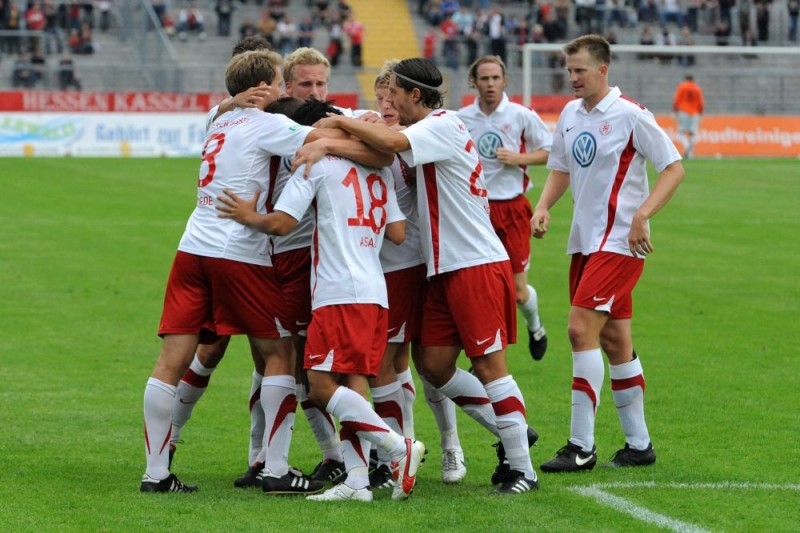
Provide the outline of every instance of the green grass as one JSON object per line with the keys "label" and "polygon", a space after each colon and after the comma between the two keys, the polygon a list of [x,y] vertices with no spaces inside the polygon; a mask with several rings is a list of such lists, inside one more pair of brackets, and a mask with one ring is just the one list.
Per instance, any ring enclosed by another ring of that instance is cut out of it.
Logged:
{"label": "green grass", "polygon": [[[800,377],[796,336],[800,314],[799,177],[795,160],[693,160],[686,162],[687,178],[670,204],[652,223],[654,248],[635,296],[634,336],[646,373],[648,423],[658,455],[658,465],[641,470],[597,470],[583,475],[542,475],[539,493],[504,499],[490,497],[488,479],[494,467],[493,438],[460,413],[460,432],[470,468],[465,484],[449,487],[439,481],[438,434],[420,394],[416,407],[417,434],[431,449],[412,500],[398,504],[379,492],[373,505],[321,505],[290,498],[268,498],[258,491],[236,491],[230,483],[246,466],[250,359],[242,339],[236,338],[184,433],[174,469],[187,481],[202,486],[196,495],[141,495],[137,489],[143,469],[142,393],[160,346],[156,332],[168,270],[195,197],[196,160],[164,159],[0,159],[2,197],[0,254],[0,524],[1,530],[326,530],[637,531],[659,529],[575,491],[596,484],[630,483],[601,490],[680,523],[717,531],[790,531],[800,522],[799,468],[795,453],[800,427]],[[526,398],[529,421],[542,435],[533,457],[536,465],[550,457],[568,438],[571,361],[566,335],[568,258],[564,255],[571,203],[566,196],[554,210],[550,235],[534,244],[532,275],[551,345],[543,362],[531,362],[525,343],[509,348],[510,367]],[[597,418],[597,446],[602,459],[624,444],[607,382]],[[310,429],[299,414],[291,458],[292,464],[310,470],[318,459]]]}

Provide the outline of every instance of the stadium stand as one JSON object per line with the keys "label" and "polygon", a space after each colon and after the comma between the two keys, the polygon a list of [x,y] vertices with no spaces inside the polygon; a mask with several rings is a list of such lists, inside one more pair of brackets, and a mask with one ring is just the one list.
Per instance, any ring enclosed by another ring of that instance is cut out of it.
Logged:
{"label": "stadium stand", "polygon": [[[472,15],[477,27],[474,53],[481,55],[491,51],[493,41],[486,33],[492,8],[502,16],[510,78],[509,93],[521,94],[519,43],[534,40],[562,42],[577,35],[581,27],[601,31],[620,44],[638,43],[644,26],[651,27],[656,41],[713,45],[720,41],[733,45],[741,44],[743,35],[753,34],[758,45],[797,46],[789,40],[789,14],[786,0],[767,2],[741,0],[729,10],[722,10],[716,0],[691,0],[678,4],[680,13],[659,11],[656,0],[640,0],[638,10],[632,0],[605,0],[576,19],[576,7],[567,0],[511,1],[492,2],[488,11],[483,9],[484,0],[407,0],[359,0],[324,2],[313,0],[156,0],[130,0],[110,3],[111,10],[105,11],[106,2],[95,2],[97,8],[89,10],[90,2],[78,2],[77,16],[93,28],[93,55],[73,54],[74,73],[84,90],[107,91],[146,90],[202,92],[223,90],[223,71],[233,45],[247,28],[266,28],[279,46],[278,21],[285,16],[294,21],[294,27],[282,27],[291,47],[301,24],[309,16],[317,25],[313,32],[304,34],[313,46],[325,52],[339,33],[349,8],[366,28],[362,67],[352,66],[347,51],[347,37],[340,35],[344,50],[331,75],[331,92],[361,92],[362,106],[371,106],[371,82],[377,68],[387,58],[420,55],[425,48],[425,35],[439,35],[434,54],[447,77],[449,106],[458,108],[464,95],[471,94],[465,77],[470,52],[468,35],[453,34],[459,54],[451,69],[442,54],[442,23],[448,12]],[[633,94],[648,93],[647,104],[655,111],[667,111],[674,83],[688,67],[703,72],[706,93],[732,95],[735,103],[709,101],[708,112],[777,113],[794,112],[791,87],[800,86],[792,58],[764,57],[759,58],[698,56],[692,66],[675,61],[622,59],[614,69],[614,81]],[[10,5],[25,9],[26,0],[9,0],[0,13],[0,89],[12,89],[17,54],[13,42],[49,44],[35,89],[58,89],[61,54],[56,47],[58,40],[46,30],[32,31],[25,27],[24,15],[18,29],[9,29]],[[42,6],[55,11],[58,37],[65,44],[70,29],[76,27],[74,1],[46,0]],[[205,39],[198,33],[181,38],[179,30],[180,11],[192,3],[203,16]],[[539,91],[568,94],[562,69],[544,62],[534,74],[550,80]],[[761,78],[748,92],[732,94],[730,89],[743,75]],[[720,19],[729,19],[730,35],[714,35]],[[697,29],[683,36],[677,20]],[[662,36],[659,24],[665,21],[670,35]],[[228,18],[229,31],[220,31],[219,23]],[[106,22],[99,22],[102,3]],[[159,15],[173,22],[159,23]]]}

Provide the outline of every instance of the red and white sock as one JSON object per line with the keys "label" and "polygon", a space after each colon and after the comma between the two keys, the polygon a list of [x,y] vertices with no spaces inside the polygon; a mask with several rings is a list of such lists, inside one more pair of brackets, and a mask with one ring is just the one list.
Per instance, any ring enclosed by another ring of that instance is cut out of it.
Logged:
{"label": "red and white sock", "polygon": [[621,425],[627,442],[631,448],[638,450],[645,450],[650,443],[650,439],[644,416],[644,401],[645,383],[640,359],[637,357],[631,361],[620,365],[609,365],[609,373],[611,380],[613,397]]}
{"label": "red and white sock", "polygon": [[403,403],[402,407],[403,413],[403,435],[407,438],[415,439],[414,424],[414,417],[413,408],[416,396],[416,391],[414,385],[412,374],[409,367],[406,370],[397,374],[397,378],[401,385],[403,393]]}
{"label": "red and white sock", "polygon": [[[368,440],[371,444],[388,453],[392,460],[398,460],[406,454],[405,438],[393,431],[374,411],[369,403],[360,395],[347,387],[339,386],[326,407],[328,412],[339,420],[342,427],[360,438]],[[345,457],[346,468],[349,470],[352,465],[347,465],[347,457]]]}
{"label": "red and white sock", "polygon": [[496,416],[496,423],[509,465],[512,470],[523,472],[528,479],[536,479],[530,457],[527,435],[528,426],[526,420],[526,414],[524,400],[513,376],[509,375],[493,381],[485,385],[486,392],[492,403],[492,407]]}
{"label": "red and white sock", "polygon": [[531,285],[527,285],[529,292],[529,297],[527,301],[517,306],[524,318],[525,318],[528,330],[536,332],[541,326],[538,310],[538,296],[536,290]]}
{"label": "red and white sock", "polygon": [[359,436],[350,425],[343,425],[340,432],[340,436],[342,445],[342,452],[347,473],[345,482],[348,487],[356,489],[361,489],[369,486],[368,468],[371,445],[367,439]]}
{"label": "red and white sock", "polygon": [[339,462],[343,461],[341,442],[333,420],[327,412],[319,409],[308,400],[305,386],[301,384],[297,384],[297,398],[299,403],[323,454],[324,459],[334,460]]}
{"label": "red and white sock", "polygon": [[176,387],[165,383],[152,377],[148,379],[144,393],[144,428],[146,463],[146,475],[155,480],[163,480],[169,476],[169,442],[171,431],[171,423],[176,391]]}
{"label": "red and white sock", "polygon": [[266,376],[262,379],[261,392],[261,402],[265,415],[265,431],[263,436],[265,444],[265,467],[275,476],[280,477],[289,472],[288,455],[292,437],[295,414],[297,403],[295,393],[295,381],[292,375],[279,375],[277,376]]}
{"label": "red and white sock", "polygon": [[444,385],[438,388],[439,392],[445,395],[466,412],[471,417],[493,434],[499,437],[499,433],[497,429],[495,415],[483,384],[473,375],[457,367],[454,377]]}
{"label": "red and white sock", "polygon": [[261,402],[261,386],[263,377],[259,372],[255,371],[253,373],[249,399],[249,408],[251,425],[250,428],[250,437],[248,455],[249,466],[253,466],[257,463],[263,464],[265,455],[264,446],[265,419],[264,412]]}
{"label": "red and white sock", "polygon": [[600,402],[600,394],[605,373],[603,358],[600,348],[578,352],[573,352],[573,373],[571,423],[570,441],[579,446],[587,453],[594,448],[594,431],[596,410]]}
{"label": "red and white sock", "polygon": [[[396,381],[380,387],[370,388],[374,409],[376,413],[392,430],[399,434],[404,435],[403,426],[404,415],[402,411],[404,399],[403,391],[399,381]],[[381,463],[389,463],[390,459],[385,453],[378,449],[378,457]]]}
{"label": "red and white sock", "polygon": [[196,404],[207,389],[210,378],[215,368],[208,368],[202,365],[195,354],[189,368],[179,382],[177,389],[176,398],[174,405],[172,419],[172,431],[170,443],[174,445],[180,440],[182,428],[189,419]]}
{"label": "red and white sock", "polygon": [[455,407],[455,403],[428,382],[420,375],[420,380],[423,385],[423,389],[425,400],[433,415],[440,433],[440,441],[442,449],[456,449],[460,448],[460,441],[457,429],[457,423]]}

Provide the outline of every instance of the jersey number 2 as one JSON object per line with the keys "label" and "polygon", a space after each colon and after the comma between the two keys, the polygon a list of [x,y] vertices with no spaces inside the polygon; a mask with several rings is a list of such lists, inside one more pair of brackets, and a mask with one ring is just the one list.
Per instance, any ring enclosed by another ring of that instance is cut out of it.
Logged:
{"label": "jersey number 2", "polygon": [[[480,176],[482,169],[482,165],[479,158],[478,162],[470,176],[470,193],[480,197],[487,197],[488,193],[486,189],[477,186],[477,182]],[[465,149],[468,152],[473,149],[477,152],[476,146],[471,138],[467,143]]]}

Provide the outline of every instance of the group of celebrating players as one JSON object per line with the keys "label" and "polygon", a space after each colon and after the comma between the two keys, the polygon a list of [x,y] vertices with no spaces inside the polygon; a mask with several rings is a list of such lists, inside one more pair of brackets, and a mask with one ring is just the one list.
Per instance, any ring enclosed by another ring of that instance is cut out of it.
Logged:
{"label": "group of celebrating players", "polygon": [[[527,280],[531,236],[542,237],[547,230],[550,208],[571,184],[576,207],[568,252],[573,255],[569,336],[574,349],[571,440],[540,468],[548,473],[587,470],[595,466],[594,419],[604,374],[601,347],[608,357],[613,393],[627,441],[610,465],[635,466],[654,464],[655,456],[644,421],[642,367],[630,341],[631,293],[651,247],[647,220],[665,204],[683,177],[679,154],[649,113],[607,85],[608,42],[590,35],[569,43],[564,52],[577,100],[566,107],[553,135],[536,113],[507,99],[505,64],[496,56],[482,57],[469,68],[470,83],[479,91],[475,103],[455,112],[442,109],[442,75],[433,63],[421,58],[387,61],[374,83],[379,112],[342,110],[326,103],[329,63],[318,51],[303,47],[282,58],[258,38],[247,38],[238,44],[226,70],[226,86],[232,97],[210,111],[198,182],[198,203],[187,224],[168,279],[159,333],[163,347],[144,394],[146,470],[139,489],[144,492],[195,492],[198,487],[181,482],[169,469],[183,428],[234,334],[248,335],[254,367],[250,399],[251,424],[248,469],[233,485],[260,488],[267,494],[301,494],[314,501],[372,501],[373,489],[392,488],[392,500],[408,499],[427,450],[414,433],[413,405],[416,393],[409,362],[409,351],[440,433],[442,482],[459,483],[468,473],[454,418],[456,405],[498,438],[498,465],[491,478],[496,494],[513,496],[539,488],[529,449],[539,436],[527,423],[525,401],[506,364],[505,348],[516,341],[516,309],[520,308],[527,325],[531,357],[539,361],[547,350],[547,336],[538,315],[537,293]],[[310,475],[289,466],[288,457],[298,402],[323,454]],[[551,172],[535,211],[524,194],[531,188],[526,167],[546,163]],[[660,176],[652,195],[648,193],[645,159],[651,159]],[[455,366],[462,349],[471,361],[469,373]]]}

